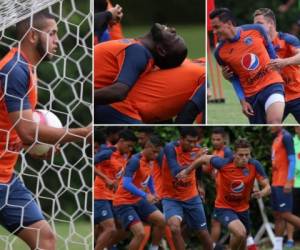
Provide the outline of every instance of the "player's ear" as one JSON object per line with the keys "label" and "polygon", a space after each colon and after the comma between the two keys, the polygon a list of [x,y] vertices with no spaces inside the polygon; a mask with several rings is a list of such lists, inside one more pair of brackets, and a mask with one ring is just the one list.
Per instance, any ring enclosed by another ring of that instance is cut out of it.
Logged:
{"label": "player's ear", "polygon": [[27,36],[29,41],[30,41],[30,42],[35,44],[38,40],[38,31],[34,30],[35,29],[30,29],[28,32]]}
{"label": "player's ear", "polygon": [[164,57],[167,55],[167,51],[161,44],[157,44],[156,46],[156,50],[158,55]]}

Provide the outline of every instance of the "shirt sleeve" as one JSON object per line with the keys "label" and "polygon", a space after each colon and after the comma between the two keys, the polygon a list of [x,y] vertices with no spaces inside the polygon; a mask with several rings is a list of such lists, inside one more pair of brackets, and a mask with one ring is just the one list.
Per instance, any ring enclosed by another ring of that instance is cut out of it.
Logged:
{"label": "shirt sleeve", "polygon": [[229,147],[225,147],[224,150],[224,158],[229,158],[233,157],[233,153],[231,149]]}
{"label": "shirt sleeve", "polygon": [[198,110],[198,112],[201,112],[205,110],[206,92],[205,81],[204,79],[204,83],[197,88],[193,94],[191,98],[191,100],[196,106]]}
{"label": "shirt sleeve", "polygon": [[264,169],[259,161],[255,160],[256,159],[251,159],[249,162],[255,166],[256,173],[255,177],[256,175],[256,179],[261,180],[262,180],[267,178],[267,176]]}
{"label": "shirt sleeve", "polygon": [[236,94],[238,96],[239,100],[245,100],[245,97],[244,92],[239,79],[237,76],[233,76],[230,80],[230,81],[232,84]]}
{"label": "shirt sleeve", "polygon": [[293,139],[290,133],[284,133],[283,138],[283,143],[287,152],[288,156],[289,165],[288,168],[288,180],[293,180],[295,176],[296,160],[294,145]]}
{"label": "shirt sleeve", "polygon": [[182,168],[179,163],[178,163],[174,146],[171,144],[167,144],[164,150],[165,155],[172,175],[174,178],[182,169]]}
{"label": "shirt sleeve", "polygon": [[229,163],[231,159],[223,158],[216,156],[215,156],[211,158],[210,163],[212,167],[218,169],[222,169],[225,165]]}
{"label": "shirt sleeve", "polygon": [[125,84],[131,88],[135,83],[141,74],[144,72],[151,57],[151,55],[149,51],[143,46],[139,44],[133,44],[125,49],[125,58],[117,80],[115,81]]}
{"label": "shirt sleeve", "polygon": [[102,162],[106,160],[109,160],[113,152],[113,151],[109,149],[104,149],[106,150],[100,150],[95,154],[94,159],[94,164],[97,164]]}
{"label": "shirt sleeve", "polygon": [[[4,100],[7,107],[8,112],[12,112],[24,110],[31,109],[31,106],[28,98],[29,88],[29,72],[23,67],[18,63],[11,67],[11,64],[6,65],[2,71],[1,82],[2,87],[5,94]],[[26,64],[21,64],[24,65]]]}

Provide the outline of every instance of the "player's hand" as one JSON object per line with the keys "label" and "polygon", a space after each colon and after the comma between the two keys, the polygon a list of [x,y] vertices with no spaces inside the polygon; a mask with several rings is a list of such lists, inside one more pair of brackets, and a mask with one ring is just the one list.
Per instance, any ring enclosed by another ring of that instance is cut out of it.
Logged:
{"label": "player's hand", "polygon": [[278,59],[271,59],[270,63],[267,66],[267,67],[275,70],[279,70],[287,66],[288,66],[288,60],[280,58],[276,58]]}
{"label": "player's hand", "polygon": [[254,198],[258,199],[263,197],[262,194],[262,192],[258,190],[257,190],[253,191],[253,193],[251,195],[252,198]]}
{"label": "player's hand", "polygon": [[293,181],[286,181],[288,182],[284,185],[283,192],[286,193],[290,193],[292,191],[293,185]]}
{"label": "player's hand", "polygon": [[187,169],[184,169],[180,171],[176,176],[177,179],[182,179],[187,178],[188,174]]}
{"label": "player's hand", "polygon": [[225,79],[228,80],[232,77],[233,77],[234,72],[233,74],[233,72],[229,66],[225,66],[223,67],[222,68],[222,74]]}
{"label": "player's hand", "polygon": [[242,108],[242,112],[247,116],[253,116],[254,114],[254,112],[251,105],[246,101],[244,100],[241,101]]}
{"label": "player's hand", "polygon": [[151,193],[147,193],[146,198],[147,201],[151,204],[153,204],[157,202],[158,201],[156,196],[152,195]]}
{"label": "player's hand", "polygon": [[123,16],[122,7],[120,5],[116,4],[113,8],[108,9],[109,13],[110,11],[112,15],[112,19],[110,23],[116,23],[121,21],[119,20],[121,20]]}
{"label": "player's hand", "polygon": [[116,191],[117,187],[117,181],[114,181],[108,178],[104,181],[106,182],[106,186],[110,189],[114,191]]}

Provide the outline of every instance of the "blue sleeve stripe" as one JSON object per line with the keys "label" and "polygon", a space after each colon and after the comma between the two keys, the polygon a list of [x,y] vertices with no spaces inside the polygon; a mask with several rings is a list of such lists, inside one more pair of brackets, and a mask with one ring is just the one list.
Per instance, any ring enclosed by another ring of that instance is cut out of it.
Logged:
{"label": "blue sleeve stripe", "polygon": [[146,193],[140,189],[139,189],[134,185],[132,181],[132,177],[130,177],[124,176],[123,179],[123,185],[124,189],[125,189],[134,195],[137,196],[144,198],[146,198]]}
{"label": "blue sleeve stripe", "polygon": [[233,156],[233,154],[230,148],[226,146],[224,149],[224,158],[232,158]]}
{"label": "blue sleeve stripe", "polygon": [[294,155],[288,155],[289,164],[288,173],[288,180],[293,180],[295,177],[296,161],[296,156]]}
{"label": "blue sleeve stripe", "polygon": [[197,107],[199,112],[204,111],[205,107],[205,103],[206,99],[205,100],[206,94],[206,89],[205,84],[202,84],[202,86],[198,88],[196,92],[194,94],[191,100]]}
{"label": "blue sleeve stripe", "polygon": [[256,172],[258,172],[260,176],[265,177],[263,178],[267,178],[267,176],[264,169],[260,163],[259,161],[258,163],[258,161],[254,159],[250,159],[249,163],[253,164],[255,166]]}
{"label": "blue sleeve stripe", "polygon": [[285,42],[292,46],[296,48],[300,48],[300,40],[295,36],[291,34],[279,32],[279,38],[283,40],[285,40]]}
{"label": "blue sleeve stripe", "polygon": [[241,26],[242,29],[246,31],[249,30],[257,30],[263,37],[265,41],[265,46],[271,59],[276,59],[277,57],[275,50],[271,41],[267,33],[267,32],[263,26],[264,25],[258,24],[247,24],[249,25],[245,25]]}
{"label": "blue sleeve stripe", "polygon": [[94,163],[97,164],[110,159],[113,152],[113,150],[109,149],[104,149],[106,150],[101,150],[96,153],[94,157]]}
{"label": "blue sleeve stripe", "polygon": [[287,152],[288,155],[295,155],[294,143],[292,135],[287,131],[285,130],[283,130],[283,143]]}
{"label": "blue sleeve stripe", "polygon": [[180,165],[178,164],[177,159],[175,148],[175,144],[174,143],[171,143],[167,144],[164,150],[164,151],[172,176],[175,177],[181,170],[182,169]]}
{"label": "blue sleeve stripe", "polygon": [[134,173],[136,172],[140,165],[140,158],[141,154],[139,153],[134,155],[133,155],[128,162],[126,166],[124,176],[129,177],[133,177]]}
{"label": "blue sleeve stripe", "polygon": [[222,158],[217,156],[213,156],[215,157],[212,157],[210,162],[212,166],[213,167],[217,169],[221,169],[227,164],[229,163],[234,159],[230,158]]}
{"label": "blue sleeve stripe", "polygon": [[237,76],[233,76],[230,80],[232,84],[236,94],[238,96],[239,100],[245,100],[245,97],[244,92],[239,79]]}
{"label": "blue sleeve stripe", "polygon": [[225,64],[222,60],[219,54],[221,47],[223,47],[224,43],[225,42],[220,42],[220,43],[217,47],[214,52],[214,57],[215,55],[216,60],[220,66],[224,66]]}

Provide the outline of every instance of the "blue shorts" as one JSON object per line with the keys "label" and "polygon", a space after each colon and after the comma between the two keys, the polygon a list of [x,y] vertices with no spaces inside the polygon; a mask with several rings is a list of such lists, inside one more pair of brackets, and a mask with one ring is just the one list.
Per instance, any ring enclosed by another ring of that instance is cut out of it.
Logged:
{"label": "blue shorts", "polygon": [[284,97],[284,88],[282,83],[275,83],[273,84],[268,86],[255,95],[248,97],[246,97],[246,101],[251,105],[254,111],[254,115],[248,117],[250,123],[253,124],[266,124],[266,119],[265,104],[268,99],[271,95],[275,93],[279,93],[283,95]]}
{"label": "blue shorts", "polygon": [[122,226],[124,229],[128,229],[132,224],[142,221],[147,222],[146,219],[147,221],[148,216],[157,210],[158,210],[156,206],[147,202],[145,199],[141,199],[140,201],[134,204],[128,205],[126,205],[114,206],[114,211],[118,220],[120,221]]}
{"label": "blue shorts", "polygon": [[95,105],[94,112],[94,120],[95,124],[140,124],[143,122],[142,121],[134,119],[116,110],[115,109],[108,105]]}
{"label": "blue shorts", "polygon": [[291,212],[293,208],[293,194],[292,192],[288,193],[284,193],[283,191],[283,187],[277,187],[272,186],[271,198],[271,202],[272,208],[274,211],[281,212]]}
{"label": "blue shorts", "polygon": [[0,223],[9,231],[15,234],[19,233],[22,228],[29,226],[38,221],[45,220],[43,216],[40,208],[34,199],[30,191],[28,190],[20,179],[14,175],[9,183],[5,184],[0,184]]}
{"label": "blue shorts", "polygon": [[113,210],[112,201],[108,200],[94,200],[94,223],[95,225],[100,223],[108,219],[114,218]]}
{"label": "blue shorts", "polygon": [[164,213],[167,220],[174,216],[177,216],[182,218],[187,224],[190,229],[199,230],[207,230],[207,227],[206,218],[201,198],[198,196],[196,196],[191,199],[186,201],[180,201],[173,199],[171,199],[167,198],[162,200],[163,208]]}
{"label": "blue shorts", "polygon": [[227,228],[229,223],[235,220],[239,220],[242,222],[246,229],[248,234],[250,231],[251,225],[250,221],[249,210],[248,210],[241,212],[237,212],[231,209],[223,208],[215,208],[214,211],[213,215],[214,219],[218,220],[221,224]]}
{"label": "blue shorts", "polygon": [[283,120],[289,115],[287,114],[292,114],[298,123],[300,123],[300,98],[286,102],[285,107],[284,116]]}

